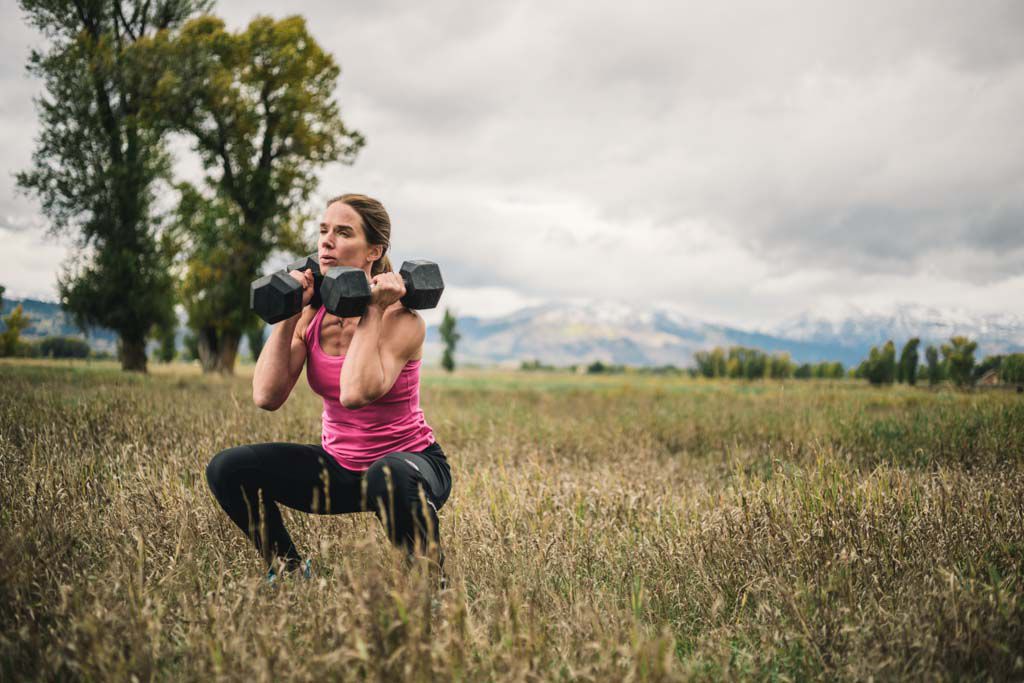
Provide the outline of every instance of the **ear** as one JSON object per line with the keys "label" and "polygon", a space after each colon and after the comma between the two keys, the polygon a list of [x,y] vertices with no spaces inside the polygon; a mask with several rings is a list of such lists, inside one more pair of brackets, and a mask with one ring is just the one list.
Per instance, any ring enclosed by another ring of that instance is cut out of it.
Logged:
{"label": "ear", "polygon": [[375,262],[380,260],[383,256],[383,252],[384,248],[383,245],[371,245],[368,257],[368,261]]}

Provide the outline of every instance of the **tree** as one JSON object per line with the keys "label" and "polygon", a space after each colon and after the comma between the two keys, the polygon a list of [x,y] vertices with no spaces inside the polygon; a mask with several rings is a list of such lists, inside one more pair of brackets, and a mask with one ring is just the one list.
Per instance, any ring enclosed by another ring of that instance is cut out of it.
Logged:
{"label": "tree", "polygon": [[3,300],[3,295],[5,292],[5,287],[1,285],[0,286],[0,313],[2,313],[4,307]]}
{"label": "tree", "polygon": [[[176,336],[177,332],[176,325],[172,324],[156,328],[155,336],[158,343],[156,357],[159,362],[165,363],[169,363],[173,361],[176,355]],[[175,319],[174,323],[178,322]]]}
{"label": "tree", "polygon": [[19,338],[21,331],[29,325],[31,320],[23,311],[22,305],[18,304],[12,312],[7,316],[3,318],[5,329],[0,335],[0,356],[12,356],[17,354],[19,345]]}
{"label": "tree", "polygon": [[246,335],[249,345],[251,354],[254,362],[258,359],[264,345],[264,329],[265,327],[263,323],[260,323],[247,330]]}
{"label": "tree", "polygon": [[905,382],[912,386],[916,384],[917,374],[917,368],[919,359],[918,348],[921,340],[915,336],[906,342],[901,353],[898,368],[899,382]]}
{"label": "tree", "polygon": [[249,309],[249,285],[273,249],[303,253],[302,208],[316,186],[316,168],[331,161],[353,162],[365,139],[357,132],[347,129],[332,98],[340,69],[308,32],[303,18],[295,16],[276,21],[263,16],[252,21],[244,32],[231,33],[219,18],[204,16],[186,23],[179,31],[160,33],[151,44],[153,63],[161,63],[150,100],[152,118],[191,137],[207,175],[203,189],[179,185],[182,196],[177,222],[183,250],[184,282],[181,293],[191,327],[197,334],[199,357],[205,372],[232,373],[242,333],[258,326],[258,319]]}
{"label": "tree", "polygon": [[179,25],[192,13],[205,7],[204,0],[19,0],[29,22],[46,36],[45,48],[31,51],[28,71],[43,80],[45,93],[36,102],[41,124],[30,170],[17,174],[17,185],[38,197],[55,234],[71,234],[78,243],[57,281],[61,302],[83,329],[90,325],[105,326],[118,332],[123,370],[146,372],[145,342],[151,328],[172,316],[172,281],[168,273],[170,255],[161,249],[160,224],[153,208],[156,183],[169,175],[169,160],[163,144],[164,130],[140,116],[148,70],[140,46],[156,31]]}
{"label": "tree", "polygon": [[972,372],[972,381],[979,381],[988,371],[995,370],[999,375],[1005,355],[993,355],[987,356],[975,366]]}
{"label": "tree", "polygon": [[1024,353],[1014,353],[1006,356],[1000,366],[1000,378],[1003,382],[1013,384],[1024,384]]}
{"label": "tree", "polygon": [[933,345],[929,345],[926,349],[925,353],[928,370],[928,375],[929,385],[933,386],[939,383],[943,378],[943,369],[939,362],[939,357],[938,350]]}
{"label": "tree", "polygon": [[88,358],[91,349],[85,340],[71,337],[56,336],[54,337],[46,337],[39,344],[39,355],[54,358]]}
{"label": "tree", "polygon": [[191,362],[199,359],[198,344],[198,340],[194,334],[189,332],[184,335],[183,342],[182,359]]}
{"label": "tree", "polygon": [[457,342],[462,337],[456,330],[456,318],[451,314],[450,309],[446,308],[444,317],[438,331],[445,346],[442,359],[442,365],[446,371],[452,372],[455,367],[454,354]]}
{"label": "tree", "polygon": [[776,379],[783,379],[794,376],[795,366],[791,360],[789,354],[784,352],[773,354],[768,361],[768,372],[771,378]]}
{"label": "tree", "polygon": [[974,354],[978,344],[964,336],[955,336],[950,339],[950,343],[942,345],[941,351],[948,368],[949,378],[959,387],[970,385],[972,371],[975,363]]}
{"label": "tree", "polygon": [[861,363],[856,372],[856,376],[866,378],[872,385],[892,384],[896,375],[895,346],[891,340],[888,340],[881,350],[877,347],[872,347],[866,360]]}

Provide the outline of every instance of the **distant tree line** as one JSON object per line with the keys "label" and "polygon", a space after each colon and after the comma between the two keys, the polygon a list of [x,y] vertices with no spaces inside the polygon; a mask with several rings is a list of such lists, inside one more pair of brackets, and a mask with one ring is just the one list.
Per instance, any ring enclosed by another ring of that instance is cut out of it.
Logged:
{"label": "distant tree line", "polygon": [[692,368],[680,368],[671,364],[656,366],[633,366],[622,364],[606,363],[598,359],[587,364],[572,364],[561,366],[544,363],[538,359],[521,360],[519,370],[530,372],[565,372],[587,374],[625,374],[648,375],[685,375],[696,376],[696,371]]}
{"label": "distant tree line", "polygon": [[[727,349],[717,347],[709,351],[699,351],[694,354],[697,375],[710,378],[755,379],[769,378],[780,379],[794,377],[801,366],[797,366],[791,359],[788,353],[777,353],[769,354],[758,349],[739,346],[734,346]],[[815,371],[813,367],[802,368],[802,373],[809,372],[812,376]]]}
{"label": "distant tree line", "polygon": [[521,371],[542,372],[566,371],[593,374],[632,374],[687,375],[695,377],[741,379],[841,379],[848,376],[867,380],[874,385],[901,383],[915,385],[919,379],[933,386],[948,381],[960,386],[972,385],[993,370],[1001,382],[1013,384],[1024,384],[1024,353],[988,356],[977,364],[974,359],[977,343],[957,335],[938,347],[930,345],[925,349],[925,363],[921,366],[919,354],[920,338],[911,338],[903,347],[897,360],[895,344],[891,340],[879,347],[872,347],[867,358],[848,372],[840,362],[826,362],[796,364],[784,353],[769,354],[761,350],[738,346],[694,353],[695,367],[679,368],[673,365],[637,367],[594,361],[589,364],[560,366],[544,363],[538,359],[523,360],[520,365]]}
{"label": "distant tree line", "polygon": [[[994,371],[1003,383],[1024,383],[1024,354],[996,355],[986,357],[978,364],[975,360],[976,342],[964,336],[955,336],[940,346],[929,345],[925,350],[925,364],[922,371],[929,385],[933,386],[948,381],[959,387],[965,387],[974,384],[990,371]],[[906,342],[897,362],[894,342],[890,340],[880,347],[872,347],[867,358],[859,364],[854,373],[854,377],[866,379],[873,385],[900,383],[915,385],[919,377],[919,338],[912,338]]]}

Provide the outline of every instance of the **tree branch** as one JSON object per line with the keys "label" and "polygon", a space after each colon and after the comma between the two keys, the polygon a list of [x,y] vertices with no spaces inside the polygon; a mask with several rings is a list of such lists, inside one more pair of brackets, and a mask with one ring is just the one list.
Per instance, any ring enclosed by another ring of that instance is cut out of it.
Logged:
{"label": "tree branch", "polygon": [[274,136],[276,125],[276,118],[271,112],[269,98],[271,87],[269,79],[264,85],[261,92],[260,98],[264,111],[265,127],[264,134],[261,146],[261,154],[258,165],[259,171],[268,171],[273,158],[272,151]]}

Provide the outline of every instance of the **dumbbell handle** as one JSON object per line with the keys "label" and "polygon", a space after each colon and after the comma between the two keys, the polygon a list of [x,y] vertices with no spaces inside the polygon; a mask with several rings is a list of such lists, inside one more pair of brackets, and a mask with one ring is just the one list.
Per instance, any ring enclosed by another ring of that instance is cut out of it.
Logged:
{"label": "dumbbell handle", "polygon": [[[362,315],[370,301],[372,291],[377,286],[370,282],[364,271],[354,267],[336,266],[328,270],[321,285],[321,294],[324,304],[329,312],[340,317],[352,317]],[[404,262],[398,273],[402,278],[407,292],[400,299],[403,305],[411,309],[426,309],[435,307],[443,291],[443,284],[437,264],[429,261],[416,260]]]}
{"label": "dumbbell handle", "polygon": [[[322,302],[327,305],[330,313],[344,317],[361,315],[369,301],[369,294],[376,285],[370,283],[364,271],[350,266],[332,266],[322,275],[315,254],[311,254],[281,270],[254,281],[250,288],[250,303],[254,311],[271,324],[295,315],[302,307],[302,288],[300,282],[290,275],[292,271],[312,270],[314,277],[314,294],[308,304],[318,309]],[[407,291],[401,299],[403,305],[415,309],[434,308],[444,288],[437,264],[427,261],[405,261],[399,272]],[[321,299],[326,289],[333,295]]]}

